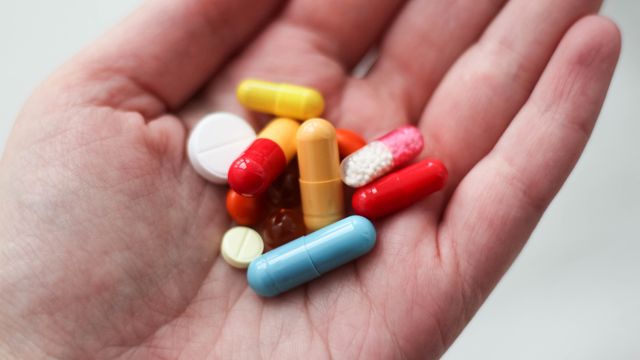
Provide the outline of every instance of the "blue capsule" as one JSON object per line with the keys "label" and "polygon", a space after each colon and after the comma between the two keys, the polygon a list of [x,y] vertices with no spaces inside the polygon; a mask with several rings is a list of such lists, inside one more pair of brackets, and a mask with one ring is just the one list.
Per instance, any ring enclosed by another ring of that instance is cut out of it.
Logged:
{"label": "blue capsule", "polygon": [[247,274],[249,286],[261,296],[272,297],[312,280],[326,273],[369,252],[375,244],[376,238],[376,232],[372,223],[364,217],[354,215],[341,220],[305,236],[299,238],[264,254],[251,262]]}

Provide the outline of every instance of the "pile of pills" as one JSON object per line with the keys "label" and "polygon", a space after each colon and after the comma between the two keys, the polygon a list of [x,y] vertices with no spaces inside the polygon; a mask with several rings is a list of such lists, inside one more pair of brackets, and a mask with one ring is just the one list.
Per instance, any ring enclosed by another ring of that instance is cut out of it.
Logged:
{"label": "pile of pills", "polygon": [[[247,268],[248,285],[261,296],[275,296],[316,278],[369,252],[376,243],[376,231],[371,221],[401,210],[444,187],[447,179],[447,170],[439,160],[427,159],[406,166],[423,151],[423,137],[415,126],[403,126],[367,144],[358,134],[346,129],[335,129],[329,121],[317,117],[324,111],[324,99],[318,91],[306,87],[249,79],[240,83],[237,89],[237,98],[242,105],[251,110],[276,116],[257,134],[244,119],[234,114],[219,112],[204,117],[191,132],[187,147],[190,162],[197,173],[213,183],[230,185],[225,202],[230,217],[237,224],[224,234],[221,244],[221,254],[228,264],[237,268]],[[350,200],[351,210],[345,208],[345,185],[356,189]]]}

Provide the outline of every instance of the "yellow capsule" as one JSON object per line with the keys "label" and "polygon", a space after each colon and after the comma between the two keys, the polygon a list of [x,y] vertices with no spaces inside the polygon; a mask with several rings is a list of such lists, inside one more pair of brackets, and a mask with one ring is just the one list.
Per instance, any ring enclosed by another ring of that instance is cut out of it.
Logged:
{"label": "yellow capsule", "polygon": [[314,231],[344,218],[343,186],[340,175],[340,162],[335,128],[326,120],[316,118],[308,120],[301,125],[297,133],[298,161],[299,166],[301,199],[305,225],[309,231]]}
{"label": "yellow capsule", "polygon": [[288,84],[274,83],[259,80],[249,79],[241,82],[238,86],[236,94],[239,101],[242,105],[252,110],[296,119],[303,120],[319,116],[324,111],[324,100],[321,94],[317,91],[311,88]]}

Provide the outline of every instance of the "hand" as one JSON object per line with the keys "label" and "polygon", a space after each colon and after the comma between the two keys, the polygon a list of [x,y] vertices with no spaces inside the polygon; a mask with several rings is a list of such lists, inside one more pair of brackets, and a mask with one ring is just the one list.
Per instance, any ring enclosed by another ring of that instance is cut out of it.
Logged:
{"label": "hand", "polygon": [[[150,1],[118,27],[67,64],[37,90],[18,118],[0,167],[0,356],[70,358],[325,358],[355,358],[438,357],[447,349],[513,261],[585,146],[605,96],[619,52],[620,36],[615,24],[593,14],[599,7],[600,0],[516,0],[454,1],[444,0],[386,1],[311,1],[158,0]],[[219,255],[219,241],[230,222],[224,210],[224,188],[208,184],[194,173],[185,159],[186,133],[202,115],[218,109],[243,113],[234,97],[234,85],[247,76],[317,87],[327,97],[326,119],[370,138],[408,122],[418,123],[425,136],[425,154],[441,159],[449,168],[450,180],[446,190],[377,224],[379,242],[370,254],[305,286],[273,299],[261,299],[248,288],[244,272],[230,268]],[[379,60],[363,78],[350,77],[350,69],[379,41]]]}

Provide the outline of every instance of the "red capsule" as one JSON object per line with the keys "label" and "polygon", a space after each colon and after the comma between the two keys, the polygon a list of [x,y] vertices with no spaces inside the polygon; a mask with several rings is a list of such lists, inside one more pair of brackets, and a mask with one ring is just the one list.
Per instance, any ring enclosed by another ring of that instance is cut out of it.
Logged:
{"label": "red capsule", "polygon": [[240,194],[247,196],[252,196],[261,194],[266,191],[268,187],[279,175],[285,169],[287,162],[284,154],[281,148],[273,141],[268,139],[260,138],[254,141],[250,146],[231,166],[228,173],[228,182],[231,188]]}
{"label": "red capsule", "polygon": [[446,183],[448,175],[447,169],[440,161],[433,159],[426,159],[385,176],[372,183],[357,190],[352,197],[352,205],[355,213],[371,219],[380,218],[407,207],[427,196],[442,189]]}
{"label": "red capsule", "polygon": [[227,176],[230,187],[244,196],[254,196],[264,193],[272,182],[282,173],[288,162],[296,155],[296,133],[300,125],[298,121],[284,118],[276,118],[267,124],[263,130],[258,134],[257,138],[240,156],[231,166]]}

